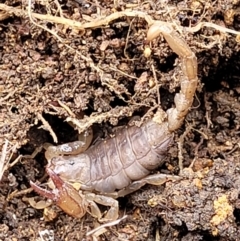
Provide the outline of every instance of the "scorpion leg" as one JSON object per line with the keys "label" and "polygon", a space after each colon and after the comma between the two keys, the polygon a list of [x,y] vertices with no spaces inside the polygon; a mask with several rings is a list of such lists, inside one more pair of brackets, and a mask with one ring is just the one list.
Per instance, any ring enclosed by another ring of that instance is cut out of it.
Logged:
{"label": "scorpion leg", "polygon": [[89,130],[80,135],[79,134],[78,141],[76,141],[72,142],[56,146],[50,145],[49,143],[45,143],[44,146],[45,150],[46,148],[45,156],[48,161],[50,161],[53,157],[57,157],[60,155],[76,155],[85,151],[90,145],[91,144],[93,135],[92,130],[89,129]]}
{"label": "scorpion leg", "polygon": [[[106,222],[116,220],[118,217],[119,206],[118,205],[118,201],[113,198],[108,196],[90,193],[85,195],[86,198],[90,204],[91,211],[90,212],[91,215],[97,217],[100,222]],[[98,207],[94,202],[105,206],[109,206],[110,208],[107,212],[103,218],[102,219],[102,215]]]}
{"label": "scorpion leg", "polygon": [[182,69],[184,77],[181,81],[181,88],[180,93],[176,94],[174,100],[176,108],[172,108],[167,111],[168,119],[169,131],[174,131],[178,129],[181,125],[190,107],[191,107],[198,82],[197,75],[197,60],[195,55],[187,44],[173,29],[171,25],[164,22],[159,21],[155,21],[155,22],[149,29],[147,36],[147,43],[155,38],[161,33],[164,37],[171,48],[181,59],[182,63]]}
{"label": "scorpion leg", "polygon": [[143,186],[147,184],[156,185],[161,185],[168,181],[176,181],[182,179],[181,177],[177,176],[170,175],[164,174],[155,174],[146,177],[140,180],[132,182],[129,186],[117,192],[117,197],[121,197],[129,194],[140,189]]}

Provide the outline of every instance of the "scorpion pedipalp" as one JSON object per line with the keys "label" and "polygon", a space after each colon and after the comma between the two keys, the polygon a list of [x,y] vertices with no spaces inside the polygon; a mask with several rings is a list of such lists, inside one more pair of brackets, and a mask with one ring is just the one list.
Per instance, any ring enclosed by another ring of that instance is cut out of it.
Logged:
{"label": "scorpion pedipalp", "polygon": [[86,212],[87,208],[87,206],[85,200],[74,187],[69,184],[65,182],[55,173],[49,168],[46,168],[46,170],[53,182],[56,187],[53,191],[49,191],[40,187],[31,181],[30,180],[30,184],[34,191],[35,191],[40,195],[52,200],[53,201],[64,211],[70,215],[74,217],[80,218],[84,216]]}

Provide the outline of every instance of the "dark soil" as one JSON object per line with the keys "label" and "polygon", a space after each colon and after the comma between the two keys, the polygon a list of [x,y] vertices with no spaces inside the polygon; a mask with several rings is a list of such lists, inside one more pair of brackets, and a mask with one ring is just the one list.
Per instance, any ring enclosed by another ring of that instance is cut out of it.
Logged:
{"label": "dark soil", "polygon": [[[45,171],[46,162],[43,150],[33,158],[28,158],[34,151],[45,143],[60,144],[76,140],[79,131],[83,131],[92,125],[96,138],[103,138],[110,135],[113,128],[126,125],[133,116],[139,116],[144,120],[151,117],[157,106],[159,92],[161,99],[161,106],[165,111],[172,106],[174,96],[179,90],[179,81],[182,76],[180,60],[161,36],[152,42],[150,58],[146,56],[146,34],[149,26],[144,18],[120,16],[102,25],[91,26],[78,29],[49,20],[45,21],[32,14],[30,19],[27,9],[27,3],[16,0],[9,0],[0,5],[0,148],[1,152],[0,160],[11,163],[0,170],[2,177],[0,184],[0,240],[54,240],[76,240],[217,240],[239,240],[240,233],[240,72],[239,33],[227,32],[217,28],[216,25],[235,32],[240,30],[240,2],[227,0],[205,1],[111,1],[107,0],[99,1],[31,1],[31,11],[46,16],[64,17],[82,23],[95,23],[97,19],[104,19],[114,13],[128,9],[141,11],[154,19],[173,23],[197,57],[199,85],[193,105],[180,129],[176,131],[174,144],[171,148],[165,164],[155,171],[182,176],[182,180],[157,187],[148,185],[134,193],[119,199],[120,217],[127,213],[127,218],[118,224],[107,228],[105,232],[99,236],[86,236],[87,232],[99,225],[96,219],[87,214],[81,219],[70,217],[54,206],[43,209],[36,209],[30,198],[43,199],[29,189],[29,180],[47,182]],[[216,24],[212,27],[205,25],[194,30],[194,27],[203,22]],[[70,124],[70,120],[79,120],[79,125],[75,128]],[[179,163],[179,159],[183,161],[183,171]],[[158,82],[154,82],[154,71]]]}

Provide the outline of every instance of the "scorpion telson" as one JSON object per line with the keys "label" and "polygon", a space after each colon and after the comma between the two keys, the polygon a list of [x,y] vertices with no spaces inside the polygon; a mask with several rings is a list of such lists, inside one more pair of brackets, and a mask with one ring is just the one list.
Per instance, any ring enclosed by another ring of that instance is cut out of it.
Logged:
{"label": "scorpion telson", "polygon": [[[124,129],[116,133],[115,137],[98,143],[87,149],[87,144],[83,142],[77,142],[77,144],[69,144],[67,153],[62,150],[62,145],[54,147],[49,147],[46,152],[46,157],[49,162],[47,167],[47,171],[54,183],[58,191],[48,191],[43,189],[31,182],[31,186],[37,193],[53,200],[67,213],[75,217],[82,217],[87,211],[102,221],[115,220],[118,216],[118,203],[115,199],[120,196],[124,196],[139,189],[146,184],[159,185],[169,180],[179,180],[179,177],[175,176],[160,174],[148,175],[152,170],[161,165],[164,161],[169,148],[173,141],[173,132],[178,129],[181,125],[192,104],[198,81],[197,78],[197,60],[195,55],[181,37],[175,32],[170,24],[159,21],[155,21],[148,31],[147,36],[148,42],[162,34],[171,48],[180,58],[182,62],[182,69],[184,77],[181,81],[180,88],[180,92],[176,94],[174,99],[175,107],[169,109],[166,113],[161,110],[161,120],[157,118],[159,113],[140,127],[133,126]],[[99,209],[96,203],[111,207],[103,219]],[[70,183],[81,183],[80,191],[73,188]]]}

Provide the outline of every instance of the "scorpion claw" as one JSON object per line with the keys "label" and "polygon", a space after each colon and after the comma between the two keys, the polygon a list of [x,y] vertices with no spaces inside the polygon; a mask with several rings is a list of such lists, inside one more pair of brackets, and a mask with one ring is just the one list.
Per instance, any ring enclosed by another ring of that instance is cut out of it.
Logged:
{"label": "scorpion claw", "polygon": [[49,191],[40,187],[36,184],[34,182],[30,181],[30,185],[32,189],[40,195],[46,198],[50,199],[54,201],[56,200],[55,198],[55,194],[51,191]]}
{"label": "scorpion claw", "polygon": [[46,198],[53,200],[63,211],[74,217],[80,218],[85,215],[87,209],[87,205],[84,199],[80,193],[74,188],[69,184],[64,182],[58,175],[49,168],[46,169],[46,170],[56,187],[53,191],[49,191],[40,187],[31,181],[30,180],[30,184],[34,191],[43,196]]}
{"label": "scorpion claw", "polygon": [[64,187],[65,182],[53,171],[49,168],[46,168],[46,171],[50,177],[54,184],[57,189],[60,190]]}

